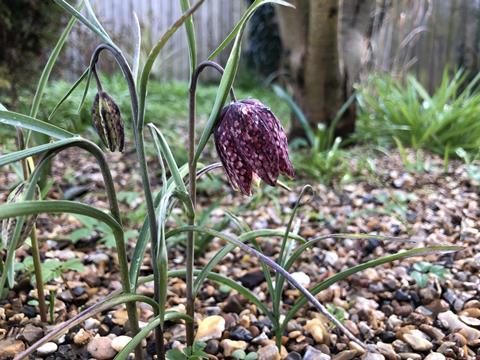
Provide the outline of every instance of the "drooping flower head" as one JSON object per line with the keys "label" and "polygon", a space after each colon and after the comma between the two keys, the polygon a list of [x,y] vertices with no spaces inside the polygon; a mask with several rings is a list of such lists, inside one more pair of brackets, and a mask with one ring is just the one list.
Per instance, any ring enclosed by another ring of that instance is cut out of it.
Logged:
{"label": "drooping flower head", "polygon": [[284,130],[279,121],[269,108],[257,100],[249,99],[232,102],[223,109],[214,134],[214,138],[217,151],[230,183],[234,189],[239,190],[246,195],[251,195],[251,183],[257,176],[271,186],[275,186],[280,172],[291,178],[294,177],[294,170],[289,159],[287,138]]}
{"label": "drooping flower head", "polygon": [[103,144],[112,152],[117,151],[122,152],[124,147],[124,128],[119,108],[112,98],[104,91],[99,91],[96,95],[92,108],[92,117],[94,126]]}

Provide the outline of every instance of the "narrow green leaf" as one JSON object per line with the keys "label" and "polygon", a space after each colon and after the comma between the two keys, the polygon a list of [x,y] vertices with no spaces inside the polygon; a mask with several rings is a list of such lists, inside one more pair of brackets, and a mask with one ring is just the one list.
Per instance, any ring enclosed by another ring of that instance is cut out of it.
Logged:
{"label": "narrow green leaf", "polygon": [[113,217],[106,213],[93,207],[78,202],[61,200],[42,200],[40,201],[25,201],[20,203],[6,204],[0,205],[0,219],[22,216],[35,215],[45,213],[49,214],[62,213],[78,214],[91,217],[106,224],[114,231],[124,232],[121,226]]}
{"label": "narrow green leaf", "polygon": [[[150,238],[149,223],[146,218],[145,218],[136,243],[135,246],[134,253],[131,260],[130,267],[130,278],[132,292],[136,289],[141,265],[143,263],[145,251]],[[165,193],[173,192],[176,187],[176,184],[172,177],[168,179],[167,185],[163,185],[162,192],[155,197],[154,204],[157,209],[160,202],[161,196],[167,194]],[[188,165],[184,164],[179,171],[182,178],[184,178],[188,173]],[[165,187],[167,189],[164,191]]]}
{"label": "narrow green leaf", "polygon": [[306,116],[298,105],[294,100],[291,95],[287,93],[284,89],[277,85],[273,85],[272,88],[275,94],[281,99],[285,100],[289,106],[304,130],[310,144],[312,147],[315,143],[315,133],[310,125]]}
{"label": "narrow green leaf", "polygon": [[86,68],[82,74],[75,82],[60,100],[54,107],[51,112],[48,118],[49,122],[51,120],[56,113],[59,108],[70,96],[73,92],[83,81],[89,74],[90,70],[89,68]]}
{"label": "narrow green leaf", "polygon": [[141,50],[141,42],[142,40],[140,23],[137,15],[134,11],[133,13],[134,23],[135,24],[134,29],[135,27],[135,43],[132,70],[133,79],[137,82],[138,80],[138,73],[140,60]]}
{"label": "narrow green leaf", "polygon": [[[49,57],[40,77],[33,100],[32,105],[30,111],[30,116],[34,118],[37,116],[40,104],[47,84],[54,65],[55,64],[62,49],[77,19],[72,16],[57,42]],[[83,1],[81,1],[79,6],[80,10],[83,5]]]}
{"label": "narrow green leaf", "polygon": [[[126,360],[131,352],[133,352],[137,345],[141,343],[143,339],[147,337],[151,331],[162,323],[159,315],[152,320],[136,335],[132,339],[115,357],[114,360]],[[193,320],[187,315],[176,312],[166,312],[165,316],[165,320],[172,321],[182,319],[188,322]]]}
{"label": "narrow green leaf", "polygon": [[[190,73],[190,79],[196,68],[197,61],[196,40],[195,29],[193,20],[193,16],[190,16],[184,23],[186,31],[188,47],[189,49]],[[189,0],[180,0],[181,7],[183,12],[185,12],[191,7]]]}
{"label": "narrow green leaf", "polygon": [[[398,260],[404,259],[409,257],[418,256],[439,252],[458,251],[463,249],[463,247],[457,246],[433,246],[429,247],[412,249],[372,260],[365,263],[354,266],[330,277],[308,290],[314,295],[336,283],[356,273],[366,269],[375,267]],[[287,313],[281,327],[285,329],[286,325],[307,302],[306,298],[302,295]]]}
{"label": "narrow green leaf", "polygon": [[79,20],[92,31],[101,37],[103,41],[112,46],[116,48],[116,45],[112,41],[108,35],[104,32],[103,28],[100,28],[94,24],[79,12],[67,2],[64,0],[54,0],[60,7],[70,14],[75,17]]}
{"label": "narrow green leaf", "polygon": [[0,124],[5,124],[30,130],[48,135],[54,138],[61,139],[69,138],[75,136],[75,134],[71,133],[56,126],[34,118],[21,114],[9,111],[0,110]]}
{"label": "narrow green leaf", "polygon": [[205,0],[199,0],[174,23],[163,35],[158,42],[157,42],[148,55],[142,70],[139,83],[139,123],[138,125],[139,129],[143,129],[145,106],[147,91],[149,77],[155,61],[158,55],[170,38],[182,25],[200,6]]}
{"label": "narrow green leaf", "polygon": [[163,155],[178,188],[182,191],[187,192],[185,184],[182,178],[177,164],[174,158],[171,150],[165,138],[162,133],[155,125],[150,123],[148,127],[151,132],[152,136],[157,147],[159,153],[163,154]]}
{"label": "narrow green leaf", "polygon": [[226,38],[217,48],[217,49],[212,52],[208,58],[210,60],[215,59],[221,51],[225,49],[228,45],[235,37],[242,27],[244,23],[246,23],[256,10],[260,6],[269,3],[274,3],[285,6],[294,8],[295,6],[291,4],[286,1],[276,0],[256,0],[244,13],[241,18]]}
{"label": "narrow green leaf", "polygon": [[280,0],[256,0],[250,7],[237,25],[238,29],[233,29],[236,31],[235,40],[222,77],[217,92],[216,98],[210,115],[206,125],[198,143],[194,159],[194,161],[198,161],[203,150],[209,138],[232,86],[236,75],[240,59],[242,38],[247,22],[259,6],[269,3],[274,3],[292,7],[292,5],[287,2]]}

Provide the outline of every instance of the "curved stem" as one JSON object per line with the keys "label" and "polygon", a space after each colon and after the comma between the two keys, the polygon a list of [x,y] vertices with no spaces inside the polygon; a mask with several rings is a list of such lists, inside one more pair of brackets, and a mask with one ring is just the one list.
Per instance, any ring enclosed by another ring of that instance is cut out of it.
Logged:
{"label": "curved stem", "polygon": [[[211,67],[223,74],[224,70],[220,65],[212,61],[205,61],[200,63],[192,74],[189,92],[189,125],[188,136],[189,140],[188,144],[189,156],[189,193],[193,207],[193,214],[189,218],[188,224],[192,226],[195,225],[196,193],[196,171],[197,163],[195,160],[195,124],[196,102],[196,91],[199,76],[204,69]],[[189,232],[187,235],[186,258],[186,267],[187,271],[186,276],[186,312],[189,317],[194,318],[194,301],[193,286],[194,278],[193,274],[194,266],[194,252],[195,236],[194,232]],[[186,330],[187,346],[192,346],[194,339],[194,322],[187,324]],[[231,89],[231,98],[236,99],[232,88]]]}
{"label": "curved stem", "polygon": [[[144,145],[143,122],[139,117],[139,112],[138,99],[133,75],[129,66],[123,55],[118,49],[107,44],[101,44],[95,50],[92,56],[91,65],[91,71],[94,68],[100,54],[104,50],[109,51],[113,56],[121,69],[127,83],[131,102],[132,118],[135,146],[140,168],[141,179],[146,202],[147,212],[152,242],[152,265],[155,277],[159,278],[157,268],[154,263],[156,258],[157,248],[156,242],[158,230],[155,217],[155,211],[148,172]],[[156,331],[156,336],[157,354],[160,359],[164,359],[163,332],[162,327],[158,327]],[[156,300],[158,300],[158,281],[154,282]],[[158,316],[158,308],[154,310]]]}

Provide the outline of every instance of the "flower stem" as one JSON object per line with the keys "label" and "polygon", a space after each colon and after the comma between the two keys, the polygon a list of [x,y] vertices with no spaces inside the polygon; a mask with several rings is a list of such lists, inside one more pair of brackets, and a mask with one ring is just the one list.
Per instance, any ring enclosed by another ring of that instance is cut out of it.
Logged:
{"label": "flower stem", "polygon": [[42,274],[41,261],[36,230],[35,224],[31,232],[31,239],[32,253],[34,268],[35,275],[36,285],[38,296],[40,317],[42,322],[47,322],[47,309],[45,299],[44,286]]}
{"label": "flower stem", "polygon": [[[195,160],[195,129],[196,97],[196,92],[199,75],[205,68],[210,67],[215,68],[221,75],[225,71],[220,65],[212,61],[205,61],[200,63],[192,74],[189,92],[189,130],[188,134],[189,174],[189,193],[193,206],[193,215],[189,217],[189,225],[194,226],[195,222],[196,196],[196,173],[197,163]],[[187,315],[194,319],[194,304],[193,285],[194,279],[193,275],[194,271],[194,259],[195,237],[194,232],[188,232],[187,236],[186,257],[186,296],[187,300],[186,311]],[[192,346],[194,341],[194,322],[186,323],[187,346]],[[231,98],[235,99],[234,91],[231,88]]]}
{"label": "flower stem", "polygon": [[[155,262],[157,251],[157,235],[158,231],[156,221],[155,210],[148,173],[144,144],[143,126],[143,122],[140,118],[137,94],[132,72],[122,53],[117,49],[107,44],[101,44],[95,50],[92,56],[90,67],[94,68],[101,51],[106,50],[112,54],[123,73],[128,86],[131,103],[133,129],[136,152],[139,163],[143,189],[145,197],[152,245],[152,265],[155,279],[154,284],[155,299],[158,301],[159,297],[159,274]],[[156,344],[157,354],[158,358],[163,360],[165,356],[163,330],[160,326],[155,329]],[[158,315],[159,308],[154,309],[155,315]],[[133,292],[129,285],[128,293]]]}

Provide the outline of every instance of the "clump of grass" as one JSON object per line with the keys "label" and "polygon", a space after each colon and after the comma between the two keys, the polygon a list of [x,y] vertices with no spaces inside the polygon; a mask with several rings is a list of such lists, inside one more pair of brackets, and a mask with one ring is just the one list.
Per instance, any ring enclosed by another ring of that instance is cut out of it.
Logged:
{"label": "clump of grass", "polygon": [[457,148],[462,148],[468,152],[476,153],[480,147],[480,122],[477,117],[480,110],[480,94],[477,90],[480,79],[479,75],[469,81],[468,74],[462,71],[457,71],[452,77],[445,71],[440,85],[432,96],[413,76],[408,76],[404,82],[387,75],[371,75],[366,83],[360,87],[357,95],[358,105],[358,116],[356,138],[363,142],[376,144],[384,146],[390,146],[394,144],[412,148],[416,150],[423,149],[446,157],[455,156]]}

